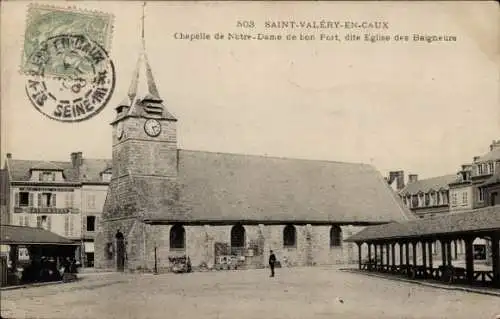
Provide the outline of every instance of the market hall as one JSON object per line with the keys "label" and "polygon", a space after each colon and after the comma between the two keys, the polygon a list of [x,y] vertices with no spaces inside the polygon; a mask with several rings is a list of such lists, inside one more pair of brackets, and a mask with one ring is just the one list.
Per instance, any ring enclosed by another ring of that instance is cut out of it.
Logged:
{"label": "market hall", "polygon": [[[442,281],[472,285],[479,285],[500,288],[500,254],[499,250],[500,230],[500,206],[494,206],[470,211],[402,222],[398,222],[367,227],[346,240],[358,244],[358,261],[360,270],[380,272],[406,276],[416,279],[434,279]],[[484,238],[491,242],[491,270],[475,269],[473,246],[473,241],[477,238]],[[456,266],[452,264],[452,242],[462,240],[465,244],[465,267]],[[441,265],[437,266],[433,262],[433,248],[438,242],[441,246]],[[362,252],[366,243],[368,251],[368,259],[362,260]]]}

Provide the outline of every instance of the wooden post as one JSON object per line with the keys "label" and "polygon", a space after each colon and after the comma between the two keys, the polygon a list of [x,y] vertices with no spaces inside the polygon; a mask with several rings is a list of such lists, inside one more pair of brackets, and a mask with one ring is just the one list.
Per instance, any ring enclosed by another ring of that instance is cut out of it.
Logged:
{"label": "wooden post", "polygon": [[455,240],[454,243],[454,259],[457,260],[458,258],[458,247],[457,249],[458,244],[458,240]]}
{"label": "wooden post", "polygon": [[446,248],[447,246],[445,241],[441,239],[440,241],[441,245],[442,262],[442,265],[445,266],[447,265],[446,260],[446,256],[447,256],[446,252]]}
{"label": "wooden post", "polygon": [[467,238],[463,241],[465,241],[466,264],[466,273],[467,281],[471,284],[474,280],[474,269],[473,248],[473,238]]}
{"label": "wooden post", "polygon": [[499,245],[500,235],[499,233],[495,233],[497,234],[492,234],[491,238],[492,260],[493,279],[493,283],[495,287],[500,287],[500,253],[499,249],[500,249]]}
{"label": "wooden post", "polygon": [[390,269],[390,264],[391,266],[390,259],[390,244],[386,244],[386,265],[387,263],[386,268],[388,272]]}
{"label": "wooden post", "polygon": [[368,247],[368,259],[370,263],[372,260],[372,250],[371,252],[372,244],[369,242],[367,243]]}
{"label": "wooden post", "polygon": [[411,243],[407,242],[405,244],[405,253],[406,265],[409,265],[410,263],[409,248],[409,244]]}
{"label": "wooden post", "polygon": [[361,271],[362,267],[362,247],[363,243],[356,242],[358,243],[356,243],[358,247],[358,262],[359,268]]}
{"label": "wooden post", "polygon": [[157,248],[155,243],[154,250],[154,274],[158,274],[157,261]]}
{"label": "wooden post", "polygon": [[384,269],[386,264],[385,257],[385,247],[384,249],[385,245],[384,244],[380,244],[380,252],[381,266],[383,271]]}
{"label": "wooden post", "polygon": [[412,248],[413,256],[413,266],[416,266],[417,264],[417,242],[413,242]]}
{"label": "wooden post", "polygon": [[424,274],[426,277],[428,273],[427,270],[427,243],[424,241],[421,242],[422,246],[422,263],[424,270]]}
{"label": "wooden post", "polygon": [[432,253],[433,243],[431,240],[429,243],[428,241],[429,255],[429,266],[431,273],[431,278],[433,274],[433,255]]}

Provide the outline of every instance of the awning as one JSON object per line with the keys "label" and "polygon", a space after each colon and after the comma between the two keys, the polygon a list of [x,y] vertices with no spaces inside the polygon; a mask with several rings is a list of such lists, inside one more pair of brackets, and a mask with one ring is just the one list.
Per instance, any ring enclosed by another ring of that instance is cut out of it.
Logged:
{"label": "awning", "polygon": [[0,228],[0,244],[5,245],[10,245],[14,244],[19,245],[80,245],[80,244],[58,235],[54,233],[40,228],[36,228],[23,226],[1,225]]}

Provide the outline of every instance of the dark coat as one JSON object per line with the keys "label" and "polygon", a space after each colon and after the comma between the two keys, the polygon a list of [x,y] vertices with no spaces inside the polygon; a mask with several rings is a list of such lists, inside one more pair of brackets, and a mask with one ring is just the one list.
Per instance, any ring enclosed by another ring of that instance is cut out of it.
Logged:
{"label": "dark coat", "polygon": [[274,265],[276,261],[276,257],[273,252],[271,255],[270,253],[269,259],[269,263],[270,265]]}

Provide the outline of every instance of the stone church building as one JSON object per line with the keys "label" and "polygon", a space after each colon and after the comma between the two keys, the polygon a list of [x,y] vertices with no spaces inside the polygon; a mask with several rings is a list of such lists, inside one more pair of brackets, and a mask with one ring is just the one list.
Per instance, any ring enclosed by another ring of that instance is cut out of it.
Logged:
{"label": "stone church building", "polygon": [[116,108],[117,114],[113,123],[112,176],[95,242],[95,267],[135,271],[152,271],[156,265],[160,271],[168,269],[170,256],[189,255],[194,270],[201,265],[214,265],[219,255],[236,255],[247,268],[266,267],[269,251],[273,250],[281,263],[291,266],[322,265],[357,262],[358,258],[357,248],[342,240],[369,225],[412,218],[379,172],[372,165],[335,162],[183,150],[177,146],[177,120],[167,109],[156,86],[144,49],[140,56],[127,98]]}

